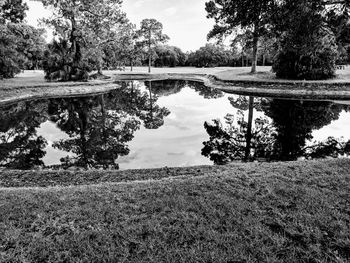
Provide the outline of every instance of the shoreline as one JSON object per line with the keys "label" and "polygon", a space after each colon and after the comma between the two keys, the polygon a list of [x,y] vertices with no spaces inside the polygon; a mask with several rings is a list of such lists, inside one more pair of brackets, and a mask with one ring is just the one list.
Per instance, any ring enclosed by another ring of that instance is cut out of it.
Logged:
{"label": "shoreline", "polygon": [[[209,88],[217,89],[227,93],[250,96],[253,95],[257,96],[304,99],[329,100],[350,100],[350,80],[344,79],[337,79],[322,81],[310,81],[270,79],[266,77],[272,75],[266,70],[255,75],[250,75],[243,71],[244,69],[230,70],[217,68],[209,69],[176,68],[174,69],[163,68],[161,69],[155,69],[156,73],[144,73],[140,71],[134,72],[106,72],[106,75],[111,77],[111,79],[105,80],[93,80],[89,82],[45,82],[40,80],[40,74],[27,77],[18,77],[16,80],[0,81],[0,105],[6,105],[26,100],[44,98],[92,95],[107,92],[120,87],[117,82],[134,80],[139,81],[183,80],[199,82]],[[266,76],[260,78],[258,74]],[[5,87],[1,87],[2,82]]]}

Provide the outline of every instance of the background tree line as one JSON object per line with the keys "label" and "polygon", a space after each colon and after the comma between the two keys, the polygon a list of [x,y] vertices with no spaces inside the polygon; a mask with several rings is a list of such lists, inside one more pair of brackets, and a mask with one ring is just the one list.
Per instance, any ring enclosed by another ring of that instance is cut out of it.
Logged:
{"label": "background tree line", "polygon": [[[127,19],[126,15],[122,10],[122,0],[85,0],[37,0],[54,11],[49,19],[42,19],[42,23],[52,29],[55,36],[51,43],[46,44],[43,30],[27,25],[24,21],[28,7],[23,0],[0,0],[0,78],[10,78],[24,69],[42,68],[45,72],[45,79],[50,80],[66,81],[75,80],[87,80],[91,71],[97,71],[96,77],[103,76],[103,69],[122,69],[126,66],[145,65],[159,67],[193,66],[200,67],[227,66],[251,66],[254,74],[257,65],[272,65],[277,77],[296,79],[323,79],[335,76],[336,64],[346,64],[350,62],[350,0],[295,0],[285,0],[281,1],[271,0],[256,1],[248,0],[234,0],[230,1],[210,0],[206,3],[207,17],[215,20],[215,25],[208,35],[208,39],[215,39],[219,43],[207,44],[195,51],[184,53],[180,48],[167,45],[169,37],[163,33],[163,25],[155,19],[144,19],[141,23],[139,29]],[[230,45],[226,47],[222,44],[227,37],[231,38]]]}

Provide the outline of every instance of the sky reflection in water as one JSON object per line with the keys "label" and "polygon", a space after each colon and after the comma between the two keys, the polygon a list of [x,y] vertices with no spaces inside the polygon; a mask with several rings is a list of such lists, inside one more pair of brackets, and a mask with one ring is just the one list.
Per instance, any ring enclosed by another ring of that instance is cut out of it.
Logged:
{"label": "sky reflection in water", "polygon": [[[0,137],[0,166],[5,166],[9,168],[30,169],[35,166],[52,165],[64,167],[77,166],[85,168],[99,168],[126,169],[200,165],[218,163],[222,161],[263,159],[272,161],[279,160],[294,160],[306,154],[305,149],[316,141],[324,141],[330,136],[337,138],[343,137],[344,145],[350,138],[348,131],[350,124],[349,106],[328,102],[292,101],[262,98],[254,98],[254,105],[249,109],[253,112],[252,127],[253,134],[248,152],[246,139],[248,126],[249,101],[247,97],[212,91],[198,84],[179,81],[173,82],[164,81],[143,84],[145,83],[134,82],[112,92],[92,97],[41,100],[29,102],[23,102],[1,108]],[[227,114],[231,114],[232,123],[235,128],[228,128],[224,118]],[[255,133],[264,125],[270,125],[267,134]],[[235,140],[224,137],[232,131],[237,132]],[[202,155],[203,142],[207,142],[206,157]],[[213,119],[221,119],[220,128],[212,123]],[[236,147],[222,145],[228,142],[237,143]],[[216,135],[209,138],[210,131]],[[207,131],[203,126],[208,122]],[[262,124],[261,119],[268,123]]]}

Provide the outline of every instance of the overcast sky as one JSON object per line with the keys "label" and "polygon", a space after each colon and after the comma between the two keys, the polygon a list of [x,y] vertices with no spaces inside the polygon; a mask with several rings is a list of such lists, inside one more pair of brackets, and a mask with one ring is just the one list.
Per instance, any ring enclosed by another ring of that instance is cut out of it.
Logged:
{"label": "overcast sky", "polygon": [[[205,0],[124,0],[123,6],[123,10],[127,13],[127,17],[135,24],[139,27],[141,20],[145,18],[155,18],[163,24],[164,28],[163,32],[169,36],[170,38],[169,44],[180,47],[184,51],[195,50],[202,46],[206,43],[206,35],[212,27],[213,21],[206,18],[205,4]],[[34,26],[38,26],[37,20],[40,18],[49,16],[50,12],[44,8],[40,2],[27,1],[30,9],[27,15],[27,19],[28,23]]]}

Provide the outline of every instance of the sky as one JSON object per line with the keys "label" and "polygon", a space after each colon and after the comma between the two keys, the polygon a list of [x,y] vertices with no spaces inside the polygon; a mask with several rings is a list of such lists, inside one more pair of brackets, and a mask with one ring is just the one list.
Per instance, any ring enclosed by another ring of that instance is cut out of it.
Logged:
{"label": "sky", "polygon": [[[131,22],[136,24],[138,28],[143,18],[155,18],[163,24],[163,33],[167,34],[170,38],[168,44],[180,47],[184,51],[195,51],[200,47],[205,45],[207,33],[210,31],[214,23],[213,20],[206,19],[205,0],[124,0],[122,8]],[[29,10],[27,14],[27,19],[28,23],[34,26],[38,26],[38,19],[41,18],[50,16],[50,11],[45,9],[40,2],[26,0],[29,6]],[[50,32],[48,35],[48,39],[52,38]]]}

